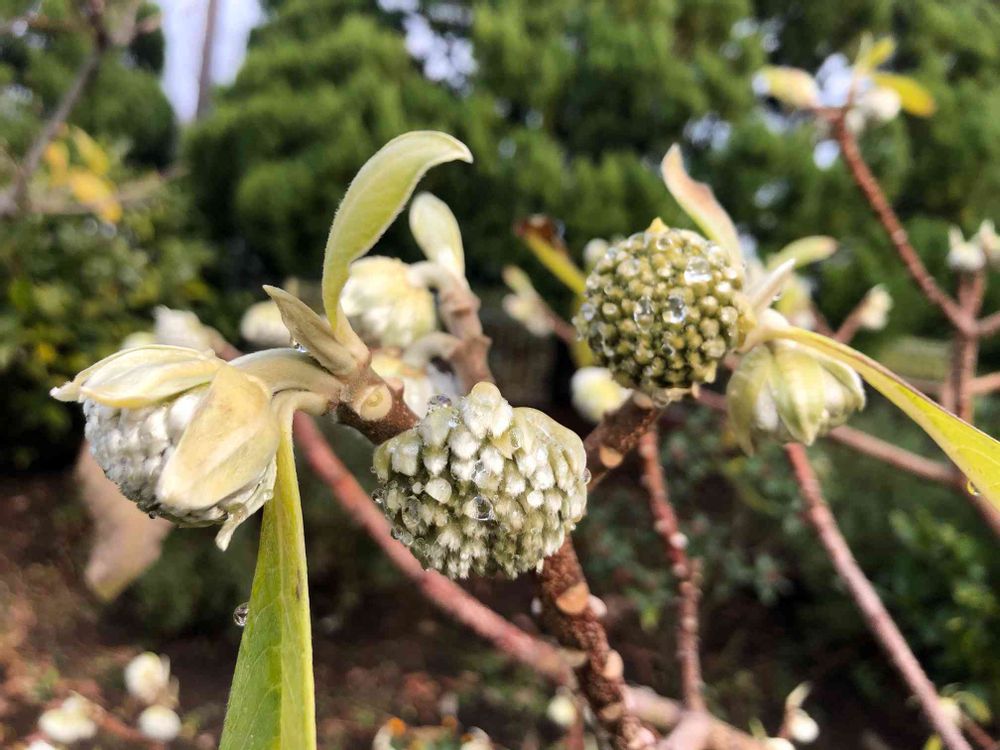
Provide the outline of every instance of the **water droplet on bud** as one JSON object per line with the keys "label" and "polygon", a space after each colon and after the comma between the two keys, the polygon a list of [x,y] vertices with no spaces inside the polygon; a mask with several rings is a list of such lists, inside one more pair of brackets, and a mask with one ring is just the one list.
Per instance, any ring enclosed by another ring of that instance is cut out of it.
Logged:
{"label": "water droplet on bud", "polygon": [[687,308],[684,300],[682,296],[677,294],[670,294],[667,299],[665,311],[663,313],[663,317],[664,321],[670,324],[677,324],[683,322],[687,315]]}
{"label": "water droplet on bud", "polygon": [[706,258],[700,257],[695,257],[690,260],[685,268],[684,279],[686,284],[704,283],[711,279],[711,270],[709,262]]}
{"label": "water droplet on bud", "polygon": [[473,498],[471,507],[469,512],[470,516],[479,521],[490,521],[495,519],[495,513],[492,503],[485,497],[481,495],[477,495]]}

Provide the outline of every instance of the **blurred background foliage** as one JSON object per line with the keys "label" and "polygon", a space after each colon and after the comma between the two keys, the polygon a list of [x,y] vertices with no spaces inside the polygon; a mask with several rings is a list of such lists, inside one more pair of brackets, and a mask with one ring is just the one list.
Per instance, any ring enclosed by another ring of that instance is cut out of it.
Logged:
{"label": "blurred background foliage", "polygon": [[[564,221],[566,242],[578,256],[588,239],[630,233],[660,214],[670,224],[687,224],[656,172],[667,146],[679,140],[695,177],[709,182],[761,257],[806,234],[831,234],[843,243],[839,254],[810,271],[820,308],[836,325],[874,283],[885,283],[896,301],[886,330],[859,337],[859,347],[876,353],[905,335],[942,336],[942,317],[915,290],[841,163],[813,158],[825,135],[812,123],[754,95],[752,76],[765,62],[818,69],[834,52],[854,56],[862,31],[894,35],[900,44],[893,66],[919,79],[937,99],[938,113],[926,120],[903,117],[863,132],[862,147],[928,266],[948,286],[946,227],[953,222],[970,234],[983,218],[1000,218],[1000,10],[992,0],[843,0],[835,4],[784,0],[495,0],[437,1],[269,0],[270,19],[253,33],[248,56],[235,84],[217,91],[213,110],[180,137],[156,80],[163,57],[163,37],[150,34],[107,59],[71,120],[112,155],[111,177],[119,183],[172,164],[183,172],[110,225],[87,215],[7,219],[0,237],[0,408],[16,417],[0,439],[4,468],[52,468],[76,448],[71,413],[45,396],[48,387],[116,347],[125,335],[146,326],[156,303],[195,309],[226,334],[235,330],[234,312],[265,281],[317,276],[330,218],[354,171],[386,140],[406,130],[439,127],[470,145],[476,164],[436,170],[425,184],[452,206],[462,225],[473,283],[491,300],[503,265],[514,262],[530,272],[538,288],[565,311],[570,299],[511,233],[514,221],[541,211]],[[706,558],[705,661],[711,701],[721,714],[743,725],[756,715],[774,722],[785,694],[805,678],[817,683],[814,714],[825,730],[817,747],[855,747],[864,729],[913,747],[923,739],[912,708],[799,515],[799,500],[779,450],[743,458],[710,412],[676,407],[663,450],[673,492],[696,552]],[[957,683],[1000,706],[1000,564],[993,539],[960,497],[825,443],[812,451],[839,519],[860,560],[938,684]],[[631,676],[675,694],[669,576],[630,465],[596,497],[578,536],[595,591],[624,603],[613,627]],[[248,595],[254,533],[247,527],[224,557],[197,531],[171,534],[161,561],[115,606],[115,615],[165,639],[227,627],[233,607]],[[353,529],[320,486],[304,487],[317,615],[330,633],[402,584],[371,543]],[[0,37],[0,143],[11,158],[21,155],[88,48],[84,35],[57,31]],[[924,437],[875,397],[856,425],[906,447],[936,455]],[[567,406],[568,355],[535,341],[557,364],[542,398],[555,416],[584,431]],[[501,361],[518,341],[489,306],[484,312]],[[400,221],[379,250],[414,259],[417,249]],[[336,444],[367,482],[367,449],[338,432]],[[981,399],[978,416],[985,431],[1000,433],[1000,409],[994,399]],[[73,3],[46,0],[49,15],[71,17]],[[1000,285],[994,275],[985,310],[1000,307]],[[997,343],[986,342],[985,369],[999,365]],[[0,17],[25,3],[0,0]]]}

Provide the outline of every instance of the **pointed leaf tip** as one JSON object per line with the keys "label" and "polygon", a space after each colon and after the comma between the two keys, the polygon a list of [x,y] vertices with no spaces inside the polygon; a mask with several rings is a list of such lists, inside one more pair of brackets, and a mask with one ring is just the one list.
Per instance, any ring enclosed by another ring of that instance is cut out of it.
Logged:
{"label": "pointed leaf tip", "polygon": [[450,161],[472,162],[472,155],[467,146],[450,135],[435,131],[414,131],[398,136],[385,145],[363,165],[349,186],[334,218],[327,241],[322,280],[324,306],[331,323],[339,321],[339,296],[347,279],[349,264],[369,251],[400,212],[421,178],[432,167]]}

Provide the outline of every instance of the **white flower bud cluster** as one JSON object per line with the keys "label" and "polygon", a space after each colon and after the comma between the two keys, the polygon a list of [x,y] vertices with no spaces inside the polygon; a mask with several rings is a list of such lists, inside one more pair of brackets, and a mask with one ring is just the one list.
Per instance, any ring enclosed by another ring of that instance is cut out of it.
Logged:
{"label": "white flower bud cluster", "polygon": [[437,328],[436,308],[433,294],[410,273],[410,266],[396,259],[376,256],[359,260],[351,265],[349,278],[341,295],[341,304],[353,328],[366,343],[375,346],[404,347]]}
{"label": "white flower bud cluster", "polygon": [[481,383],[455,405],[441,398],[418,426],[383,443],[375,453],[374,468],[381,484],[374,497],[391,523],[394,536],[409,547],[418,560],[455,578],[500,572],[512,577],[533,568],[546,556],[556,551],[585,511],[588,475],[583,444],[577,435],[535,409],[511,407],[493,384]]}
{"label": "white flower bud cluster", "polygon": [[176,507],[161,500],[157,493],[158,483],[165,467],[208,390],[205,386],[185,393],[173,400],[137,409],[128,409],[106,406],[89,399],[83,400],[83,409],[86,419],[85,434],[95,458],[108,477],[119,486],[123,495],[134,502],[145,512],[161,516],[184,526],[203,526],[221,523],[234,512],[245,518],[257,511],[273,494],[277,461],[271,460],[255,478],[240,489],[211,506],[203,508]]}
{"label": "white flower bud cluster", "polygon": [[607,412],[615,410],[622,405],[632,392],[617,383],[607,368],[589,366],[578,369],[571,378],[571,397],[573,405],[580,414],[592,422],[599,422]]}
{"label": "white flower bud cluster", "polygon": [[180,732],[182,725],[181,719],[171,706],[175,705],[177,696],[177,681],[171,679],[169,658],[150,652],[144,652],[131,660],[124,670],[124,679],[128,693],[147,706],[137,717],[138,729],[149,739],[159,742],[172,742]]}
{"label": "white flower bud cluster", "polygon": [[38,728],[42,733],[55,742],[68,744],[91,739],[97,734],[98,727],[96,721],[100,712],[100,708],[83,697],[74,693],[68,697],[58,706],[42,713],[38,720]]}

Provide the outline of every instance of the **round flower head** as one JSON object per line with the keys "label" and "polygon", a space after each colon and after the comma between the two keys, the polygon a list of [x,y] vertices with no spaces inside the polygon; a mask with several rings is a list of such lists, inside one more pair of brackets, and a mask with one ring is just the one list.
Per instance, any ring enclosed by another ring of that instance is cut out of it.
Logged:
{"label": "round flower head", "polygon": [[383,443],[375,452],[374,467],[381,484],[374,497],[391,523],[394,536],[408,546],[420,561],[458,579],[472,571],[481,575],[502,572],[512,577],[535,567],[546,556],[555,552],[585,511],[587,474],[581,438],[542,413],[530,408],[512,408],[493,384],[481,383],[455,405],[441,398],[418,426]]}
{"label": "round flower head", "polygon": [[124,670],[124,680],[129,693],[147,705],[155,703],[169,693],[170,683],[170,673],[169,658],[150,652],[144,652],[131,660]]}
{"label": "round flower head", "polygon": [[271,392],[264,382],[211,355],[179,347],[153,346],[122,351],[81,372],[73,381],[52,391],[58,400],[82,402],[86,419],[85,432],[95,459],[112,481],[145,512],[165,517],[180,525],[195,526],[223,524],[216,541],[224,549],[234,529],[273,495],[279,426],[271,405]]}
{"label": "round flower head", "polygon": [[340,299],[344,312],[349,318],[352,326],[365,342],[373,346],[405,347],[436,328],[436,315],[434,298],[428,288],[412,280],[408,265],[394,258],[376,256],[359,260],[351,265],[349,278],[344,287]]}
{"label": "round flower head", "polygon": [[744,269],[726,251],[691,231],[655,227],[611,245],[586,280],[586,300],[573,321],[593,351],[598,364],[608,367],[619,384],[653,394],[713,381],[721,358],[740,344],[752,325],[750,306],[743,293]]}
{"label": "round flower head", "polygon": [[38,728],[49,738],[60,743],[71,744],[79,741],[93,738],[97,733],[98,728],[95,719],[99,711],[98,707],[83,697],[74,693],[63,701],[58,707],[50,709],[42,713],[38,720]]}
{"label": "round flower head", "polygon": [[140,714],[137,721],[139,730],[147,737],[152,740],[163,743],[168,743],[174,740],[180,732],[182,725],[180,718],[172,709],[164,706],[156,705],[147,708]]}
{"label": "round flower head", "polygon": [[759,442],[766,439],[812,444],[815,438],[846,422],[850,415],[864,407],[865,393],[859,376],[849,367],[790,342],[773,341],[756,346],[742,358],[727,387],[727,403],[731,426],[739,443],[747,453],[752,453]]}

